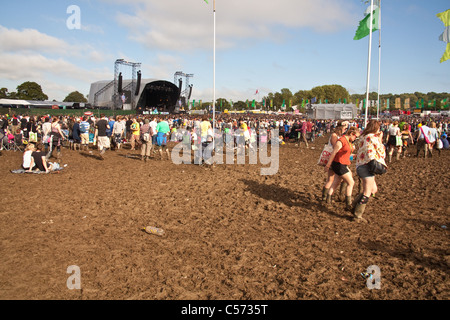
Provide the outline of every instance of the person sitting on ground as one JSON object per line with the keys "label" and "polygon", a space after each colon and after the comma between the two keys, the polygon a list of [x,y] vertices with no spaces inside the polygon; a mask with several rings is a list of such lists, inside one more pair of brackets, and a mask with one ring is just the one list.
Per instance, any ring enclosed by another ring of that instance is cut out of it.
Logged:
{"label": "person sitting on ground", "polygon": [[29,143],[27,146],[23,155],[23,159],[22,168],[25,170],[29,170],[34,168],[31,167],[32,159],[32,154],[35,150],[35,146],[33,143]]}
{"label": "person sitting on ground", "polygon": [[48,165],[47,162],[46,154],[44,152],[44,146],[40,143],[36,145],[36,149],[32,154],[31,163],[28,172],[32,172],[33,170],[37,170],[39,171],[48,173],[50,170]]}

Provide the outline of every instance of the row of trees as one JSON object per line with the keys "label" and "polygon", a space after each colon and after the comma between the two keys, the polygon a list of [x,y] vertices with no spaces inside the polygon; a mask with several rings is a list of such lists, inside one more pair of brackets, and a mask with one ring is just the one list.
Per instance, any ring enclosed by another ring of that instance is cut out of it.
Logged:
{"label": "row of trees", "polygon": [[[37,83],[28,81],[23,83],[17,86],[17,92],[8,92],[8,88],[0,88],[0,99],[12,99],[23,100],[40,101],[44,101],[48,100],[48,96],[44,93],[41,86]],[[69,94],[62,102],[73,102],[86,103],[88,102],[85,96],[78,91],[74,91]]]}
{"label": "row of trees", "polygon": [[[346,103],[355,103],[360,102],[366,99],[366,94],[354,94],[350,95],[347,89],[339,85],[325,85],[312,88],[311,90],[301,90],[293,94],[290,89],[284,88],[279,92],[271,93],[263,97],[261,101],[240,101],[236,102],[222,98],[217,99],[216,104],[216,110],[250,110],[254,109],[277,110],[285,106],[287,111],[291,111],[291,106],[297,106],[300,112],[304,112],[305,104],[315,99],[316,103],[327,103],[331,104]],[[418,101],[421,108],[425,110],[437,110],[447,108],[450,104],[450,93],[439,93],[431,92],[427,93],[415,92],[416,93],[392,94],[392,93],[380,95],[380,100],[381,112],[387,109],[387,101],[389,101],[389,110],[395,109],[395,100],[400,98],[401,102],[401,109],[405,109],[405,101],[409,100],[409,104],[410,108],[414,109]],[[369,92],[369,100],[374,101],[378,100],[378,92]],[[203,103],[197,106],[193,109],[204,109],[210,105],[210,103]]]}
{"label": "row of trees", "polygon": [[[291,111],[291,106],[298,106],[300,112],[304,112],[304,105],[314,99],[318,102],[334,104],[339,103],[355,103],[358,101],[362,101],[366,98],[365,94],[350,94],[343,86],[334,84],[314,87],[310,90],[301,90],[293,94],[290,89],[284,88],[279,92],[271,93],[263,97],[261,101],[234,101],[223,98],[216,99],[216,110],[250,110],[254,109],[277,110],[284,106],[286,111]],[[401,107],[404,108],[404,102],[408,100],[410,108],[415,108],[418,102],[421,107],[425,110],[436,110],[443,109],[450,104],[450,93],[438,93],[432,92],[426,93],[416,92],[414,93],[392,94],[392,93],[380,95],[382,111],[386,108],[386,101],[389,100],[390,109],[395,108],[395,100],[399,98],[402,102]],[[0,88],[0,99],[4,98],[39,101],[48,100],[48,96],[43,92],[42,88],[38,83],[27,81],[18,86],[16,92],[8,92],[7,88]],[[62,102],[71,102],[88,103],[86,97],[78,91],[73,91]],[[201,101],[194,106],[194,109],[205,109],[212,104],[209,102],[202,103]],[[375,101],[379,98],[376,92],[369,93],[369,100]]]}

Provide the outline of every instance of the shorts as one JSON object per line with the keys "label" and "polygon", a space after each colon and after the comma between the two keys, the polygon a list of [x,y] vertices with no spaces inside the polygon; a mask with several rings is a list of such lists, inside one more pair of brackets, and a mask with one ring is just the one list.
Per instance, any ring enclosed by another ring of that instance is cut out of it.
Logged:
{"label": "shorts", "polygon": [[98,142],[98,147],[102,149],[102,148],[106,149],[110,148],[110,141],[109,137],[105,136],[100,136],[97,138]]}
{"label": "shorts", "polygon": [[370,172],[369,166],[366,164],[357,167],[356,172],[359,177],[363,179],[372,177],[376,176],[374,174]]}
{"label": "shorts", "polygon": [[388,145],[396,147],[397,146],[397,142],[396,138],[397,140],[396,136],[390,136],[388,141]]}
{"label": "shorts", "polygon": [[340,163],[333,161],[331,165],[331,168],[333,172],[339,176],[345,175],[346,173],[350,172],[347,165],[344,165]]}
{"label": "shorts", "polygon": [[167,143],[167,138],[165,134],[161,132],[160,131],[157,135],[157,145],[160,147],[166,147]]}
{"label": "shorts", "polygon": [[81,140],[81,144],[86,145],[90,144],[89,143],[89,133],[81,133],[80,136]]}

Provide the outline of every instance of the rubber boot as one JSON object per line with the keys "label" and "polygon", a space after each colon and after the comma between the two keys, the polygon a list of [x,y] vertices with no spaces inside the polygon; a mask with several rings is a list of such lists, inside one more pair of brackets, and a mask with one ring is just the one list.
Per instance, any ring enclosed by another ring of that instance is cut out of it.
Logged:
{"label": "rubber boot", "polygon": [[363,194],[361,193],[357,195],[352,203],[352,208],[355,208],[356,206],[361,200],[363,196]]}
{"label": "rubber boot", "polygon": [[350,196],[345,196],[345,200],[346,210],[348,211],[352,211],[353,207],[352,206],[352,197]]}
{"label": "rubber boot", "polygon": [[345,197],[346,191],[348,184],[345,182],[341,182],[340,187],[339,195],[338,200],[339,202],[343,202],[345,201]]}
{"label": "rubber boot", "polygon": [[354,218],[355,221],[360,222],[366,222],[367,224],[367,220],[362,217],[363,213],[364,214],[369,198],[364,196],[362,196],[360,201],[357,203],[353,212],[355,217]]}
{"label": "rubber boot", "polygon": [[332,195],[327,194],[326,199],[326,204],[327,206],[331,206],[332,204]]}
{"label": "rubber boot", "polygon": [[322,191],[322,201],[326,201],[329,188],[325,188],[325,186]]}

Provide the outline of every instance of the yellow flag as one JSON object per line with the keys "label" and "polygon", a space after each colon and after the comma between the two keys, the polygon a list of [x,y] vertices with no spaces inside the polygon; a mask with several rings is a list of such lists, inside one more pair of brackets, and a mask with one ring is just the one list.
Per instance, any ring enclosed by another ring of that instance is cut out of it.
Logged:
{"label": "yellow flag", "polygon": [[445,31],[442,33],[439,39],[442,41],[446,42],[447,44],[446,50],[440,61],[440,63],[441,63],[449,59],[450,59],[450,9],[449,9],[445,11],[437,14],[437,17],[443,22],[446,27]]}

